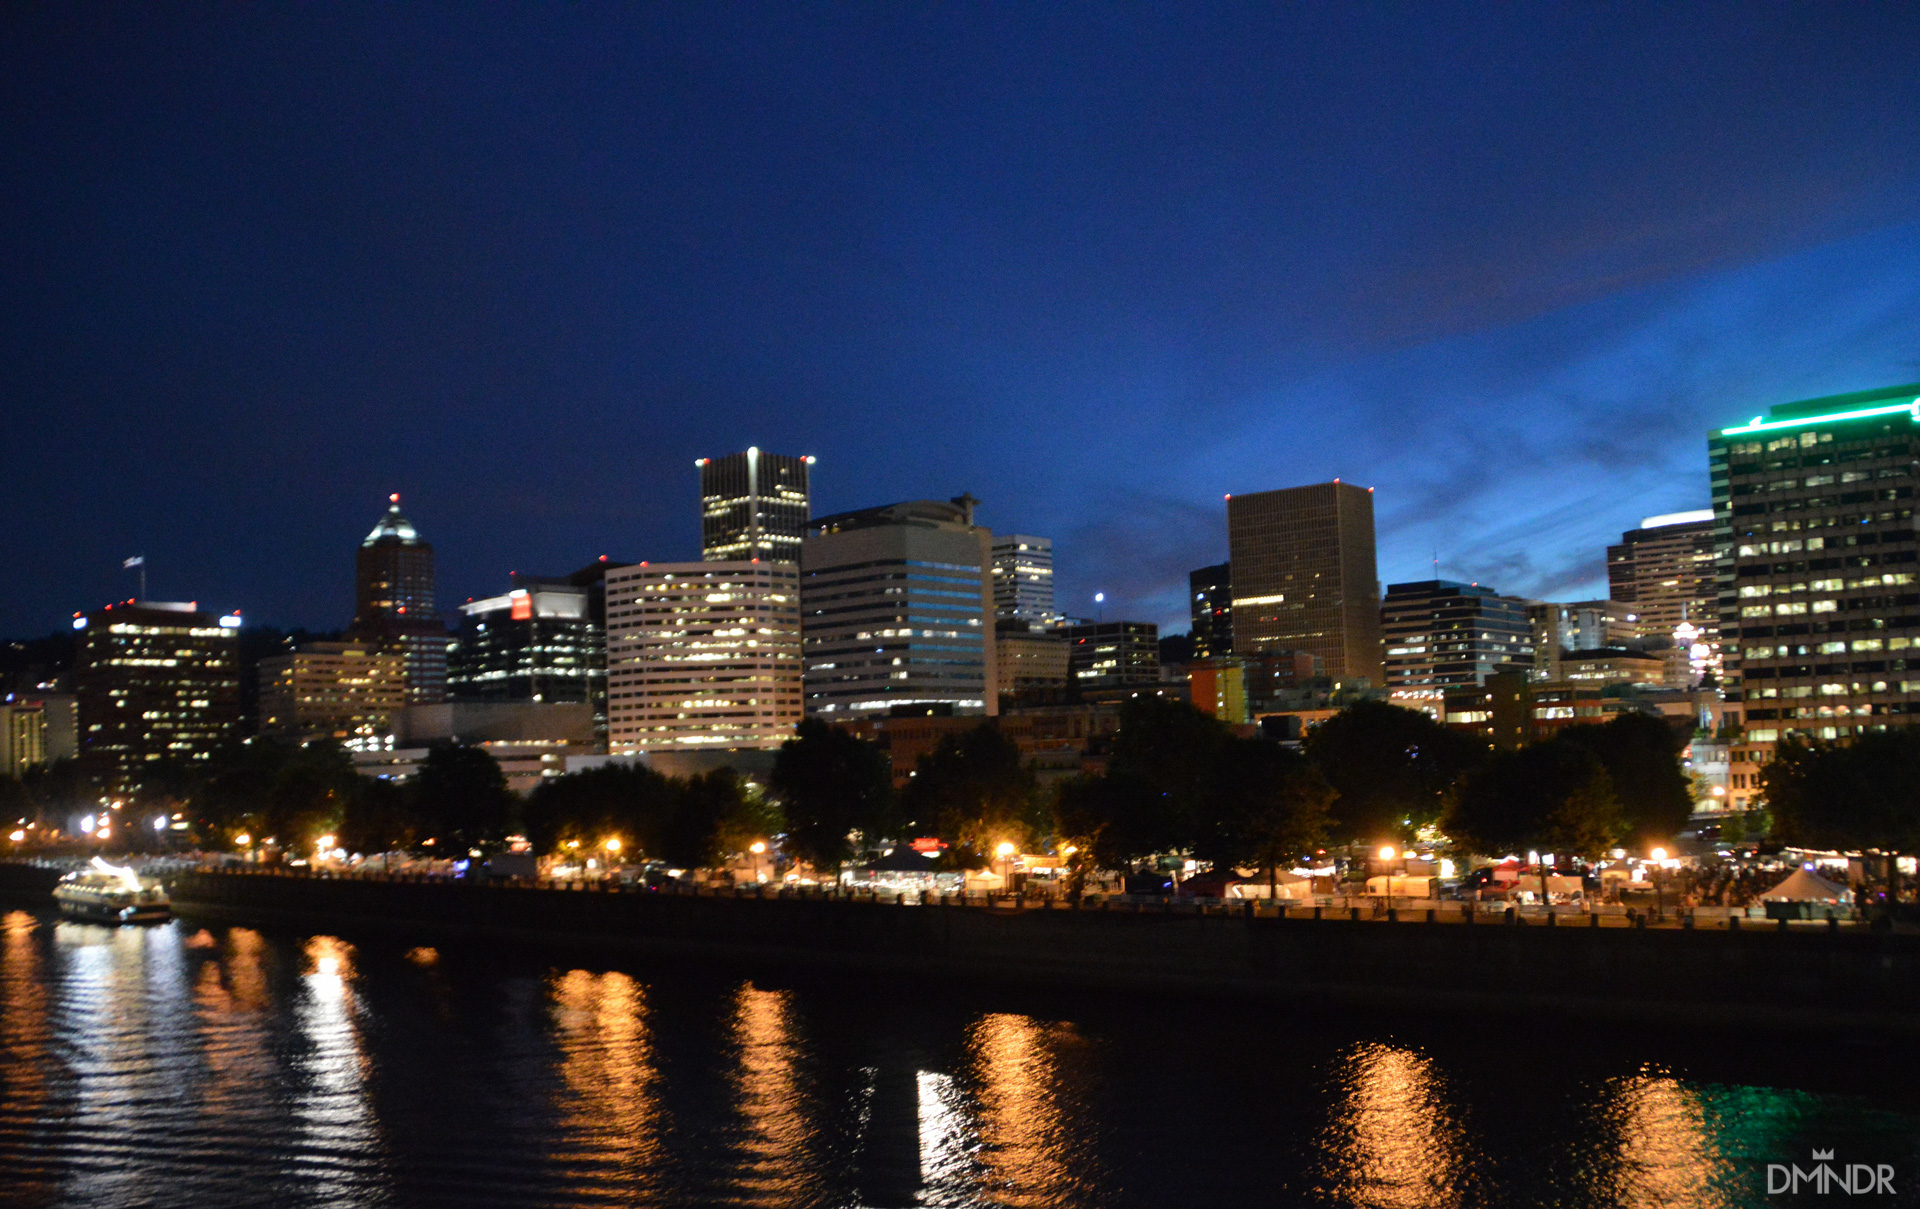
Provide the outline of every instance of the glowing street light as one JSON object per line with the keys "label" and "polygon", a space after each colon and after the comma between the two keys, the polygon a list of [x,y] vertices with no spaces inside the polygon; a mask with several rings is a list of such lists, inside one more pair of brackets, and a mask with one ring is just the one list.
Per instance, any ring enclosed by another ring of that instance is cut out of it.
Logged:
{"label": "glowing street light", "polygon": [[1395,847],[1388,845],[1383,845],[1379,850],[1378,855],[1381,860],[1386,861],[1390,861],[1394,859],[1396,855]]}
{"label": "glowing street light", "polygon": [[622,843],[620,839],[616,837],[609,837],[603,844],[604,849],[610,854],[617,854],[621,851]]}
{"label": "glowing street light", "polygon": [[1011,884],[1011,860],[1017,850],[1014,844],[1002,840],[997,846],[995,850],[997,856],[1001,858],[1006,867],[1005,874],[1005,885],[1010,888]]}
{"label": "glowing street light", "polygon": [[757,840],[750,844],[749,849],[753,856],[753,866],[754,880],[758,883],[760,879],[759,866],[759,857],[765,853],[767,846],[764,841]]}
{"label": "glowing street light", "polygon": [[1650,855],[1651,860],[1657,863],[1664,862],[1667,858],[1667,851],[1661,847],[1656,847],[1651,850]]}
{"label": "glowing street light", "polygon": [[250,846],[252,842],[251,834],[243,832],[234,837],[235,846],[244,848]]}

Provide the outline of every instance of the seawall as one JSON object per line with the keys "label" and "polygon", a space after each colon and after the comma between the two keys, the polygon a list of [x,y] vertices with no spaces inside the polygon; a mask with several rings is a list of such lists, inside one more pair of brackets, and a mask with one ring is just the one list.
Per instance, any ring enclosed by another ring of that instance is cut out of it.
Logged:
{"label": "seawall", "polygon": [[[1322,1005],[1548,1016],[1679,1026],[1785,1028],[1920,1036],[1920,936],[1853,931],[1724,931],[1297,919],[1183,912],[925,906],[789,896],[760,898],[459,883],[362,880],[236,872],[186,872],[167,879],[177,908],[184,916],[340,930],[382,930],[427,942],[465,938],[588,945],[709,960],[1102,990],[1187,994]],[[46,871],[0,866],[0,891],[52,879]]]}

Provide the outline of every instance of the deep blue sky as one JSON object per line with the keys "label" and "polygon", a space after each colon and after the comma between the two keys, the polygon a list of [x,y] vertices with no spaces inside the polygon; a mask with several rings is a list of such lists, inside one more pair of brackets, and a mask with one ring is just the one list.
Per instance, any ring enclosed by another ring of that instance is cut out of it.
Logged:
{"label": "deep blue sky", "polygon": [[395,489],[439,552],[443,601],[498,591],[510,570],[564,571],[595,557],[670,559],[697,554],[695,457],[758,445],[816,455],[816,512],[972,490],[993,528],[1055,536],[1065,609],[1183,620],[1184,572],[1225,556],[1223,495],[1340,477],[1377,487],[1382,582],[1445,574],[1560,599],[1603,592],[1603,544],[1644,515],[1706,505],[1704,433],[1775,402],[1920,378],[1920,6],[1527,6],[633,5],[10,5],[0,12],[0,435],[6,487],[0,634],[35,634],[132,589],[119,560],[146,553],[155,597],[192,598],[269,623],[333,628],[350,612],[352,550]]}

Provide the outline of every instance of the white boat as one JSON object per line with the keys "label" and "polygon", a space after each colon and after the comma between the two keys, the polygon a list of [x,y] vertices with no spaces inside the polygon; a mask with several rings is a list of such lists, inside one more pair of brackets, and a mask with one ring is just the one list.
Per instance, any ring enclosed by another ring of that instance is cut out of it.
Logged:
{"label": "white boat", "polygon": [[111,924],[128,923],[163,922],[171,918],[170,900],[163,886],[155,882],[143,882],[131,868],[113,866],[99,857],[93,857],[91,868],[67,874],[55,887],[53,895],[65,915],[77,919]]}

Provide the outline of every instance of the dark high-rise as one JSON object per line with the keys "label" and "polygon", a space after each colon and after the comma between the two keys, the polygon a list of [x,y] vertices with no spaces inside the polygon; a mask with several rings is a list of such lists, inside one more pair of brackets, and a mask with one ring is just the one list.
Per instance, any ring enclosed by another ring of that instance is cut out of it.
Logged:
{"label": "dark high-rise", "polygon": [[80,757],[91,778],[108,794],[117,796],[137,791],[150,774],[168,767],[202,763],[236,734],[240,716],[237,648],[240,616],[215,617],[190,603],[128,602],[75,617],[79,638],[75,664]]}
{"label": "dark high-rise", "polygon": [[1396,700],[1425,701],[1437,707],[1446,688],[1467,685],[1484,685],[1493,674],[1530,668],[1534,662],[1533,625],[1526,599],[1500,596],[1492,587],[1437,580],[1389,585],[1383,606],[1386,684]]}
{"label": "dark high-rise", "polygon": [[446,696],[448,634],[436,610],[433,546],[423,540],[399,507],[399,495],[390,495],[390,508],[363,541],[356,555],[355,615],[347,637],[405,655],[409,703],[436,703]]}
{"label": "dark high-rise", "polygon": [[702,557],[704,561],[778,561],[799,563],[801,543],[810,518],[809,474],[814,457],[771,454],[752,446],[745,452],[714,459],[697,459],[701,480],[702,512]]}
{"label": "dark high-rise", "polygon": [[1338,681],[1363,677],[1376,686],[1382,684],[1380,596],[1376,564],[1372,489],[1335,482],[1228,497],[1228,517],[1234,653],[1246,655],[1298,650],[1320,658],[1326,675]]}
{"label": "dark high-rise", "polygon": [[1229,562],[1192,571],[1190,575],[1190,593],[1192,658],[1197,660],[1221,657],[1233,653],[1232,591]]}
{"label": "dark high-rise", "polygon": [[1716,583],[1728,702],[1739,700],[1749,742],[1763,745],[1791,735],[1844,741],[1866,731],[1911,725],[1920,718],[1920,551],[1914,518],[1915,468],[1920,465],[1920,383],[1773,406],[1767,416],[1710,434],[1709,453],[1715,517]]}

